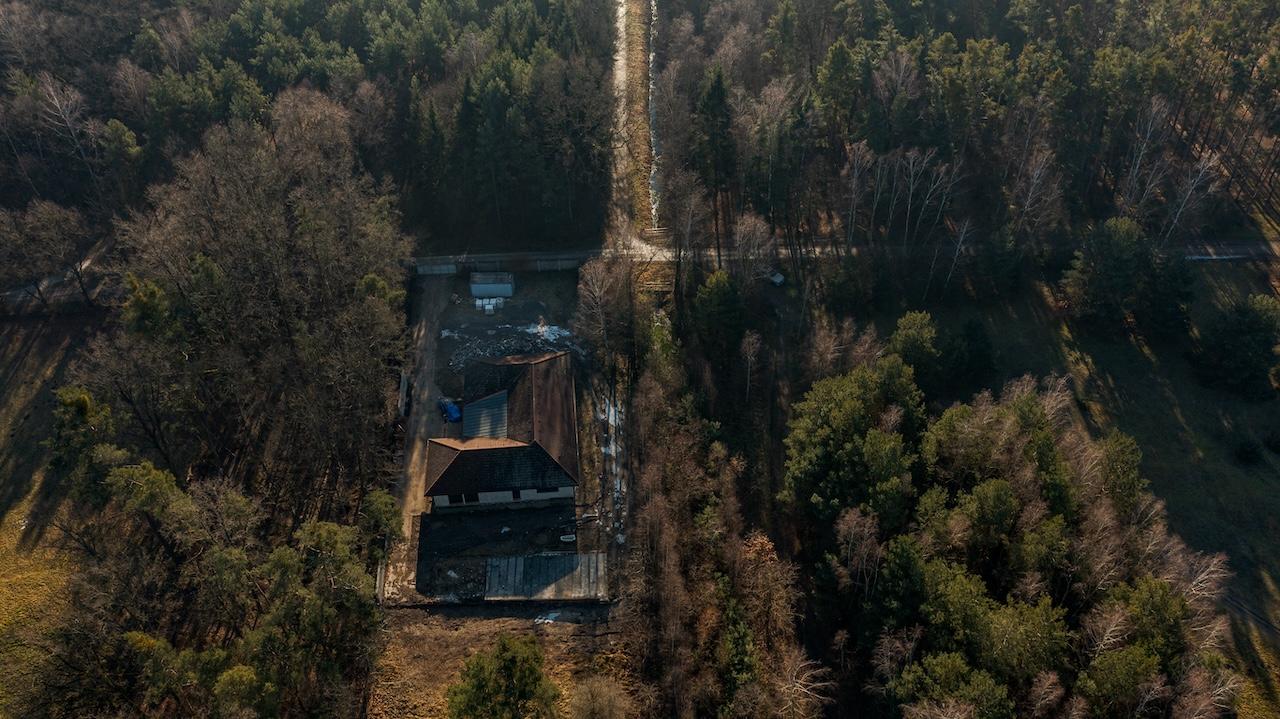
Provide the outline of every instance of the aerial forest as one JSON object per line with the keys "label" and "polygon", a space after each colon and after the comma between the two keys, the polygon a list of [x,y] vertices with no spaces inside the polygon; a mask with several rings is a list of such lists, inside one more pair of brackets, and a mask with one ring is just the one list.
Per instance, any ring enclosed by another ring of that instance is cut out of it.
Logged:
{"label": "aerial forest", "polygon": [[[1028,717],[1212,717],[1233,715],[1242,677],[1226,656],[1232,637],[1221,604],[1231,572],[1224,555],[1193,551],[1170,530],[1164,503],[1150,492],[1141,446],[1124,433],[1082,427],[1070,377],[1001,377],[991,327],[977,322],[941,326],[920,307],[1003,306],[1035,286],[1064,327],[1104,342],[1141,341],[1194,366],[1196,384],[1274,411],[1280,307],[1273,293],[1255,294],[1214,312],[1186,259],[1207,236],[1244,236],[1257,217],[1274,214],[1280,35],[1276,7],[1262,2],[1077,3],[1030,0],[975,3],[795,0],[728,2],[657,2],[652,96],[658,224],[671,234],[677,308],[636,329],[640,433],[637,536],[624,594],[636,660],[656,716],[880,716],[913,719]],[[1211,319],[1192,334],[1189,316],[1197,301]],[[1252,462],[1256,445],[1241,439],[1240,462]]]}
{"label": "aerial forest", "polygon": [[[584,261],[566,281],[579,402],[608,396],[575,426],[601,487],[613,465],[625,528],[606,536],[610,601],[583,613],[598,654],[566,670],[540,645],[550,628],[470,647],[445,693],[451,719],[593,718],[1214,719],[1243,716],[1239,697],[1265,684],[1280,709],[1268,657],[1244,665],[1237,647],[1236,555],[1185,536],[1154,472],[1173,462],[1114,424],[1086,383],[1126,393],[1077,343],[1042,373],[1016,355],[1042,336],[1137,347],[1150,374],[1173,366],[1202,401],[1141,407],[1177,421],[1197,452],[1259,476],[1280,465],[1280,284],[1272,255],[1266,281],[1210,298],[1201,253],[1280,253],[1280,7],[1272,0],[316,0],[0,0],[0,323],[80,323],[84,341],[57,374],[50,432],[40,441],[51,540],[74,567],[50,626],[0,634],[0,717],[374,717],[369,702],[390,630],[378,587],[401,535],[407,416],[436,408],[405,407],[423,287],[413,257],[572,250]],[[1204,510],[1242,519],[1275,553],[1276,521],[1214,498]],[[620,81],[648,88],[643,118],[620,128]],[[649,65],[614,73],[626,23]],[[1019,345],[973,314],[998,307],[1010,332],[1051,328]],[[1205,441],[1196,414],[1230,425]],[[626,439],[602,448],[593,420]]]}

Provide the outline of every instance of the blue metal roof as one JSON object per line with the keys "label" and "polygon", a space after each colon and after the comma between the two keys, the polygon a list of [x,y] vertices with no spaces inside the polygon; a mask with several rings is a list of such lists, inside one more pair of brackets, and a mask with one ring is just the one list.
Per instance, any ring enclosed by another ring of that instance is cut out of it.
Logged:
{"label": "blue metal roof", "polygon": [[463,437],[507,438],[508,429],[508,412],[507,391],[503,390],[464,405],[463,413]]}

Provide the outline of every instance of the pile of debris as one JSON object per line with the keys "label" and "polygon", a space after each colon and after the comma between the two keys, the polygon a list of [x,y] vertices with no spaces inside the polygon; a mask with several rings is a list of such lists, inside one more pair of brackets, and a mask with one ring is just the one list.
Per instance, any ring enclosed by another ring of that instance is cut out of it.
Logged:
{"label": "pile of debris", "polygon": [[471,335],[465,326],[458,329],[446,329],[441,331],[441,339],[454,339],[460,344],[449,356],[449,366],[452,371],[460,373],[472,362],[485,358],[551,352],[569,350],[581,356],[583,350],[574,342],[571,331],[558,326],[541,323],[527,325],[501,325],[497,327],[481,329],[478,335]]}

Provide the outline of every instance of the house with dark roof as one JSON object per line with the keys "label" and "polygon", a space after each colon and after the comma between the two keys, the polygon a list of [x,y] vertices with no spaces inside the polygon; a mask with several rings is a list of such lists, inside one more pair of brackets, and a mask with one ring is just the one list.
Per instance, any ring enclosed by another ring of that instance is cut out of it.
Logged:
{"label": "house with dark roof", "polygon": [[579,473],[576,403],[572,361],[567,352],[485,359],[472,364],[464,374],[463,439],[431,439],[427,451],[427,493],[435,510],[573,502]]}

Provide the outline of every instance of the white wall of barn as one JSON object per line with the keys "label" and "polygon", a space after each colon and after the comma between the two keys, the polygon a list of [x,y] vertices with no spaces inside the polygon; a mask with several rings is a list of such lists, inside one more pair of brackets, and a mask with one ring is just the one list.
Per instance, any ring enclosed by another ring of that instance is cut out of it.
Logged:
{"label": "white wall of barn", "polygon": [[551,492],[544,492],[540,493],[530,489],[521,490],[519,500],[514,499],[511,491],[489,492],[478,492],[478,502],[464,502],[460,504],[452,503],[447,495],[432,495],[433,508],[450,508],[524,504],[528,503],[564,499],[572,500],[575,495],[575,486],[565,486]]}
{"label": "white wall of barn", "polygon": [[476,298],[491,298],[495,297],[510,298],[514,295],[513,285],[507,284],[470,284],[472,296]]}

